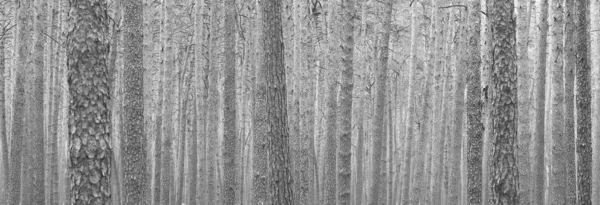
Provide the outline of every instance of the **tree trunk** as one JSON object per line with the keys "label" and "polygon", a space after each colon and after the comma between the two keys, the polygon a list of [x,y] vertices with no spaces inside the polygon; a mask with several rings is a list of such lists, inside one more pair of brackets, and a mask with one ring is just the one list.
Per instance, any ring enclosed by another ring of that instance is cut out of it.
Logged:
{"label": "tree trunk", "polygon": [[550,203],[555,204],[567,204],[567,195],[565,187],[567,180],[567,170],[565,158],[565,154],[564,121],[564,94],[563,71],[563,60],[562,56],[563,48],[563,0],[553,0],[551,8],[552,20],[551,30],[552,34],[551,42],[552,48],[550,57],[551,61],[551,92],[550,96],[551,102],[551,112],[550,112],[552,144],[551,156],[551,167],[552,173],[549,181],[550,185],[549,195],[551,196]]}
{"label": "tree trunk", "polygon": [[[518,204],[518,196],[517,192],[518,182],[518,169],[516,165],[515,148],[515,141],[517,137],[517,87],[516,82],[517,74],[515,40],[515,20],[513,16],[514,10],[514,2],[510,0],[495,0],[487,7],[492,9],[488,14],[491,18],[491,27],[493,32],[492,43],[493,50],[492,55],[492,72],[490,78],[491,101],[492,105],[490,119],[492,123],[491,140],[493,143],[490,168],[491,204]],[[543,176],[543,172],[538,174]]]}
{"label": "tree trunk", "polygon": [[112,154],[110,144],[111,140],[109,131],[110,119],[108,105],[109,99],[108,68],[105,60],[109,52],[109,44],[102,37],[107,35],[109,20],[106,12],[107,8],[106,2],[102,0],[89,0],[87,1],[70,1],[70,10],[71,25],[78,24],[87,26],[71,26],[68,37],[68,47],[67,52],[69,73],[68,78],[71,101],[69,108],[69,142],[71,186],[70,203],[81,204],[102,203],[110,203],[111,199],[110,192],[110,172]]}
{"label": "tree trunk", "polygon": [[3,184],[1,188],[2,192],[2,195],[0,195],[0,202],[8,203],[8,199],[9,195],[8,193],[9,177],[10,176],[9,172],[8,141],[6,131],[5,101],[5,56],[5,36],[0,36],[0,99],[0,142],[2,145],[2,162],[1,169],[3,173],[1,177]]}
{"label": "tree trunk", "polygon": [[589,33],[588,26],[589,4],[589,0],[575,1],[575,11],[578,11],[575,20],[575,24],[576,66],[576,80],[577,84],[576,89],[577,94],[576,97],[577,135],[577,181],[577,204],[592,204],[591,199],[592,154],[591,143],[591,101],[590,62],[588,59],[588,37]]}
{"label": "tree trunk", "polygon": [[144,82],[143,78],[144,74],[143,63],[143,32],[142,28],[143,24],[143,7],[141,0],[123,1],[125,11],[124,14],[124,45],[125,49],[124,58],[124,80],[127,82],[124,86],[125,93],[124,98],[124,131],[123,155],[124,163],[125,193],[124,204],[146,204],[146,194],[148,189],[146,162],[146,147],[147,143],[146,136],[144,132],[144,98],[143,94]]}
{"label": "tree trunk", "polygon": [[218,61],[218,33],[219,28],[218,17],[221,9],[217,1],[210,1],[210,7],[211,13],[210,18],[209,43],[210,49],[209,54],[208,87],[208,96],[207,107],[208,111],[207,134],[208,141],[207,148],[208,148],[207,153],[207,204],[215,204],[217,199],[217,195],[216,191],[217,187],[217,179],[216,175],[217,169],[217,158],[216,160],[218,141],[218,123],[219,92],[218,88],[219,68],[217,65]]}
{"label": "tree trunk", "polygon": [[239,155],[238,146],[236,119],[236,79],[236,64],[235,47],[236,35],[235,30],[236,10],[235,12],[236,5],[235,0],[227,0],[225,3],[225,10],[226,14],[225,21],[225,67],[224,69],[225,79],[223,83],[224,89],[223,93],[224,97],[224,129],[223,142],[224,178],[225,180],[222,193],[223,191],[224,204],[240,204],[238,198],[238,179],[237,179]]}
{"label": "tree trunk", "polygon": [[389,46],[391,17],[393,9],[394,1],[390,0],[385,7],[384,21],[382,26],[384,30],[382,34],[380,53],[379,63],[379,67],[377,74],[377,93],[375,115],[373,118],[373,140],[372,169],[372,184],[370,192],[369,192],[371,200],[369,204],[373,205],[377,205],[384,202],[379,202],[380,196],[380,188],[381,185],[385,186],[384,181],[381,177],[381,171],[386,168],[381,165],[382,147],[386,145],[384,140],[385,138],[384,132],[385,126],[384,122],[385,104],[385,100],[387,80],[389,50]]}
{"label": "tree trunk", "polygon": [[266,134],[269,142],[269,156],[278,156],[269,158],[269,164],[270,170],[269,179],[270,193],[272,204],[292,204],[293,200],[292,191],[292,181],[290,168],[289,132],[288,134],[287,122],[285,74],[283,47],[282,18],[282,5],[281,1],[275,0],[267,0],[261,2],[262,40],[262,47],[263,51],[261,71],[263,71],[266,88],[265,92],[266,96],[265,100],[257,103],[263,103],[266,108],[268,124],[270,128]]}
{"label": "tree trunk", "polygon": [[575,204],[577,200],[576,191],[576,187],[577,179],[576,175],[575,138],[574,113],[574,74],[576,57],[574,35],[574,27],[575,29],[574,20],[574,0],[565,0],[565,21],[564,34],[565,34],[563,55],[564,61],[564,80],[565,108],[564,143],[565,151],[564,149],[567,172],[565,188],[567,191],[567,204]]}
{"label": "tree trunk", "polygon": [[22,160],[23,145],[26,138],[25,104],[25,77],[28,67],[30,53],[32,49],[30,43],[32,39],[32,35],[30,30],[33,26],[31,0],[20,1],[17,7],[18,29],[18,33],[17,58],[15,62],[17,66],[15,69],[15,84],[13,96],[13,117],[11,141],[10,162],[10,180],[9,185],[10,197],[9,204],[21,204],[21,185],[23,167]]}
{"label": "tree trunk", "polygon": [[483,137],[482,108],[483,103],[481,99],[481,89],[480,68],[481,64],[480,47],[480,35],[481,17],[479,12],[480,4],[480,0],[468,0],[469,9],[468,21],[467,58],[468,62],[467,73],[467,148],[468,151],[467,156],[468,175],[467,183],[468,189],[467,193],[468,197],[468,204],[476,205],[483,204],[482,199],[482,152],[483,146],[482,141]]}
{"label": "tree trunk", "polygon": [[548,0],[541,0],[541,13],[539,21],[540,26],[540,35],[538,44],[538,49],[539,55],[538,64],[536,68],[536,100],[535,117],[534,121],[535,125],[533,141],[532,165],[533,183],[532,193],[533,197],[532,204],[543,204],[545,199],[545,179],[546,171],[544,163],[545,157],[544,150],[545,138],[544,140],[545,121],[546,77],[547,48],[548,18]]}
{"label": "tree trunk", "polygon": [[530,109],[532,108],[530,95],[532,79],[532,73],[529,67],[529,62],[528,49],[531,13],[532,7],[531,0],[522,0],[514,2],[518,4],[517,29],[517,51],[518,81],[518,102],[519,100],[518,111],[519,114],[518,119],[518,138],[517,157],[519,158],[518,163],[521,187],[519,191],[519,194],[522,204],[531,204],[531,197],[532,187],[530,182],[531,170],[531,156],[530,152],[531,128]]}
{"label": "tree trunk", "polygon": [[344,68],[341,74],[340,101],[340,137],[339,141],[340,143],[338,152],[339,158],[339,172],[338,177],[339,187],[339,203],[342,205],[349,205],[351,202],[351,152],[352,130],[353,89],[354,85],[353,81],[354,73],[353,69],[354,35],[354,17],[355,15],[354,0],[346,0],[342,2],[343,16],[343,28],[341,33],[345,36],[342,37],[342,48],[343,56],[341,61]]}

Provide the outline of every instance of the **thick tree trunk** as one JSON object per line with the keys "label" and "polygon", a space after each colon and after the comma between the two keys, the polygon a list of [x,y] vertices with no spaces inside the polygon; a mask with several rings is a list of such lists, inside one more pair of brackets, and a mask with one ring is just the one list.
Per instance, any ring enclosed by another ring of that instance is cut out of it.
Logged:
{"label": "thick tree trunk", "polygon": [[237,179],[239,157],[237,133],[236,110],[236,64],[235,47],[236,35],[235,31],[236,12],[235,10],[236,6],[235,0],[226,0],[224,9],[226,13],[225,18],[225,65],[224,72],[225,78],[223,82],[224,90],[223,89],[224,101],[224,129],[223,142],[224,180],[225,180],[222,192],[224,201],[223,204],[239,204],[238,181],[238,177]]}
{"label": "thick tree trunk", "polygon": [[69,73],[68,78],[71,101],[69,108],[69,142],[71,186],[70,203],[81,204],[99,203],[103,204],[111,201],[110,191],[111,159],[112,152],[110,147],[111,137],[109,129],[110,119],[108,105],[109,100],[108,69],[106,61],[109,51],[109,43],[102,37],[107,35],[109,20],[106,12],[107,8],[106,2],[102,0],[89,0],[87,1],[70,1],[70,10],[71,25],[78,24],[87,26],[71,26],[67,41],[69,46],[67,50]]}
{"label": "thick tree trunk", "polygon": [[589,31],[588,26],[589,4],[589,0],[575,1],[575,9],[577,12],[575,19],[575,27],[576,63],[576,97],[577,135],[577,181],[577,204],[592,204],[591,199],[592,162],[591,123],[591,88],[590,76],[591,72],[588,49],[588,39]]}
{"label": "thick tree trunk", "polygon": [[[515,151],[517,135],[517,77],[516,54],[515,43],[516,39],[515,35],[514,2],[511,0],[497,0],[487,7],[492,9],[488,14],[491,18],[491,28],[493,32],[492,43],[492,72],[490,78],[491,101],[492,105],[490,119],[492,123],[491,140],[493,143],[491,159],[490,180],[491,193],[490,204],[518,204],[518,169],[516,163]],[[543,172],[538,174],[543,176]]]}
{"label": "thick tree trunk", "polygon": [[468,149],[467,158],[468,173],[467,182],[467,193],[468,203],[473,205],[484,204],[482,201],[482,161],[483,139],[482,107],[483,103],[481,97],[481,81],[480,68],[481,64],[480,47],[480,37],[481,15],[478,11],[480,7],[480,0],[468,0],[469,11],[468,16],[468,21],[467,58],[468,63],[467,74],[467,151]]}
{"label": "thick tree trunk", "polygon": [[208,91],[207,112],[208,116],[207,127],[207,173],[207,204],[215,204],[217,199],[217,195],[216,191],[217,187],[217,179],[216,175],[217,169],[217,158],[216,160],[218,141],[218,121],[219,96],[218,83],[219,67],[217,66],[218,62],[218,39],[219,29],[218,16],[221,11],[218,1],[210,1],[210,8],[211,12],[210,16],[209,45],[211,49],[209,51],[208,85],[207,87]]}
{"label": "thick tree trunk", "polygon": [[533,144],[532,163],[533,184],[532,193],[533,197],[532,204],[543,204],[545,200],[545,179],[546,171],[544,163],[545,158],[544,149],[545,140],[544,136],[545,126],[545,111],[546,89],[546,67],[547,57],[548,9],[548,0],[541,0],[540,17],[539,22],[540,26],[540,35],[538,45],[539,58],[535,76],[536,84],[535,90],[536,96],[536,102],[535,111]]}
{"label": "thick tree trunk", "polygon": [[565,34],[563,55],[564,61],[564,82],[565,108],[564,143],[565,150],[564,150],[567,172],[565,188],[567,191],[567,204],[575,204],[577,200],[576,191],[577,178],[576,175],[575,139],[574,108],[574,78],[576,54],[575,50],[574,31],[575,26],[574,21],[575,10],[574,12],[574,0],[565,0],[565,17],[564,34]]}
{"label": "thick tree trunk", "polygon": [[551,121],[551,133],[548,134],[552,136],[551,165],[552,173],[549,180],[550,187],[549,194],[552,198],[548,200],[552,204],[567,204],[567,193],[565,187],[567,180],[567,170],[565,158],[565,153],[564,122],[564,94],[563,71],[563,60],[562,56],[563,48],[563,0],[553,0],[551,7],[552,22],[551,27],[551,43],[552,47],[550,52],[551,78],[551,91],[550,95],[551,105],[551,112],[549,117]]}

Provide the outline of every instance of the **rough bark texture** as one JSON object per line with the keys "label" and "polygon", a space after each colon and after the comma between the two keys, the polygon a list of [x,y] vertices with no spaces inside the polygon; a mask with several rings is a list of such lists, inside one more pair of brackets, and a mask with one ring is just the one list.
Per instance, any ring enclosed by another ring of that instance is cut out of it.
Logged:
{"label": "rough bark texture", "polygon": [[70,0],[70,9],[69,16],[70,28],[67,37],[67,63],[69,70],[68,77],[70,100],[68,120],[69,132],[69,170],[71,182],[70,204],[105,204],[111,201],[110,183],[111,151],[110,118],[108,106],[109,99],[108,68],[106,62],[109,51],[109,46],[107,37],[109,21],[106,2],[102,0],[92,0],[82,1]]}
{"label": "rough bark texture", "polygon": [[530,182],[531,168],[531,157],[530,152],[531,130],[531,98],[530,94],[531,92],[532,72],[529,66],[529,60],[528,51],[530,23],[532,6],[530,5],[532,0],[521,0],[514,2],[518,4],[517,29],[517,45],[518,85],[518,99],[519,103],[518,108],[518,148],[517,146],[518,167],[520,171],[519,176],[520,182],[522,185],[519,191],[520,202],[524,204],[530,204],[532,186]]}
{"label": "rough bark texture", "polygon": [[478,11],[480,7],[480,0],[469,0],[468,28],[467,55],[468,60],[467,81],[467,164],[468,168],[467,187],[468,203],[473,205],[482,204],[482,185],[481,181],[482,169],[483,130],[482,115],[481,85],[480,72],[481,61],[480,50],[480,21],[481,15]]}
{"label": "rough bark texture", "polygon": [[551,82],[550,82],[552,90],[550,94],[551,105],[550,120],[552,143],[551,156],[551,167],[552,173],[549,180],[550,187],[549,194],[550,198],[548,203],[555,204],[568,204],[565,186],[567,179],[567,165],[565,149],[564,126],[564,94],[563,71],[563,5],[564,0],[552,0],[551,9],[552,20],[551,29],[551,43],[552,47],[550,53],[551,66],[550,70]]}
{"label": "rough bark texture", "polygon": [[147,160],[146,151],[147,142],[144,130],[144,98],[143,94],[144,86],[143,49],[143,9],[142,0],[130,0],[122,2],[124,9],[124,47],[125,51],[124,56],[124,109],[123,152],[122,158],[124,161],[124,186],[125,191],[124,204],[144,204],[148,203],[146,196],[148,189],[147,173],[146,164]]}
{"label": "rough bark texture", "polygon": [[354,0],[344,0],[342,3],[343,13],[342,48],[343,56],[341,60],[343,68],[341,75],[340,102],[340,142],[338,154],[339,160],[338,188],[339,194],[339,204],[346,205],[351,203],[351,145],[352,127],[353,89],[354,85],[353,82],[354,72],[353,68],[354,34],[354,22],[353,22],[355,13],[354,4]]}
{"label": "rough bark texture", "polygon": [[223,142],[224,178],[223,194],[224,204],[240,204],[238,200],[238,182],[237,175],[239,170],[238,165],[239,160],[238,141],[236,134],[237,133],[236,110],[236,64],[235,47],[236,37],[235,30],[236,11],[234,10],[236,7],[235,0],[227,0],[225,3],[225,52],[225,66],[224,70],[225,78],[223,82],[224,89],[223,93],[224,97],[224,129]]}
{"label": "rough bark texture", "polygon": [[545,111],[546,89],[547,42],[548,30],[548,0],[541,0],[540,3],[541,4],[540,11],[541,12],[539,21],[540,35],[537,43],[538,49],[538,63],[535,72],[536,72],[535,79],[536,83],[535,92],[536,97],[535,100],[535,110],[533,143],[532,158],[532,171],[533,179],[532,198],[533,196],[532,204],[543,204],[545,201],[545,181],[546,171],[544,162],[545,160],[545,150],[544,146],[545,142],[544,134],[545,130]]}
{"label": "rough bark texture", "polygon": [[263,53],[261,70],[265,72],[266,82],[266,102],[267,121],[270,128],[267,133],[269,156],[274,156],[269,158],[269,165],[270,169],[269,180],[270,194],[273,204],[292,204],[293,200],[292,189],[292,178],[290,158],[289,137],[287,118],[286,92],[285,79],[284,54],[282,24],[282,3],[278,0],[266,0],[261,2],[261,9],[262,33],[261,33]]}
{"label": "rough bark texture", "polygon": [[[253,128],[254,135],[253,139],[252,168],[254,173],[252,183],[253,183],[252,188],[253,193],[252,198],[252,204],[272,204],[271,199],[269,196],[269,183],[268,179],[269,175],[269,136],[268,134],[269,124],[267,112],[267,94],[266,69],[263,65],[264,53],[259,51],[257,56],[260,60],[255,71],[254,105]],[[261,42],[264,37],[261,36],[263,32],[262,12],[257,0],[258,16],[257,26],[259,31],[257,36],[260,38],[259,42]],[[260,43],[256,43],[257,50],[262,50],[264,46]]]}
{"label": "rough bark texture", "polygon": [[380,186],[385,186],[384,179],[381,178],[381,171],[386,168],[381,163],[382,155],[382,151],[381,147],[386,146],[385,140],[385,126],[384,122],[385,108],[384,110],[387,81],[388,64],[389,52],[390,27],[394,1],[393,0],[389,0],[386,4],[383,25],[383,31],[382,35],[379,59],[379,68],[377,72],[377,92],[375,101],[376,107],[372,123],[373,129],[373,151],[371,163],[372,163],[372,175],[371,173],[372,181],[372,185],[369,192],[371,200],[369,204],[373,205],[377,205],[385,202],[379,202],[380,199],[379,194],[386,194],[384,193],[380,193]]}
{"label": "rough bark texture", "polygon": [[564,135],[565,157],[567,172],[567,180],[565,189],[567,190],[567,204],[575,204],[577,199],[576,192],[576,185],[577,181],[576,174],[575,139],[574,108],[574,88],[575,56],[575,52],[574,31],[575,26],[574,23],[574,4],[575,0],[565,0],[565,26],[564,53],[564,73],[565,115],[564,128],[565,126]]}
{"label": "rough bark texture", "polygon": [[490,181],[491,193],[490,204],[518,204],[518,171],[516,163],[515,151],[517,135],[517,74],[515,40],[515,20],[513,16],[514,8],[514,4],[512,0],[495,0],[487,7],[492,10],[487,14],[491,17],[492,41],[493,48],[492,57],[492,72],[490,77],[491,83],[490,82],[491,100],[492,106],[490,118],[492,126],[491,140],[493,144],[491,158]]}
{"label": "rough bark texture", "polygon": [[577,134],[577,181],[577,204],[592,204],[591,197],[592,163],[591,122],[591,87],[590,76],[591,72],[588,49],[588,39],[589,31],[588,26],[589,4],[589,0],[575,1],[575,9],[577,12],[575,19],[576,57],[575,61],[576,65],[576,106],[577,126],[576,130]]}

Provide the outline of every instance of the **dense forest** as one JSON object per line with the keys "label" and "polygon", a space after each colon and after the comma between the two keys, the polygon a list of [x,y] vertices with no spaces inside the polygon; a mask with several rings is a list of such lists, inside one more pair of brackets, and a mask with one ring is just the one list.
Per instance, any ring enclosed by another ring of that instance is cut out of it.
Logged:
{"label": "dense forest", "polygon": [[297,205],[462,204],[600,204],[600,13],[600,0],[44,0],[0,0],[0,204],[14,205],[63,204],[141,204],[168,205],[257,204]]}

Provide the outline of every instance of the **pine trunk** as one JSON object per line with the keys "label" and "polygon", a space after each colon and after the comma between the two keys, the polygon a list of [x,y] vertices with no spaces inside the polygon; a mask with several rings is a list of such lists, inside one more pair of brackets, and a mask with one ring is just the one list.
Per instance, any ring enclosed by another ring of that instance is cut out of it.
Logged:
{"label": "pine trunk", "polygon": [[575,1],[575,10],[577,14],[575,18],[575,34],[576,56],[575,62],[576,66],[576,102],[576,106],[577,126],[576,131],[577,135],[577,181],[577,204],[592,204],[591,197],[592,164],[591,121],[591,88],[590,76],[591,72],[588,49],[588,37],[589,33],[588,24],[588,16],[590,12],[589,8],[590,0]]}
{"label": "pine trunk", "polygon": [[343,16],[342,40],[342,48],[343,56],[341,61],[343,68],[341,75],[340,100],[340,142],[338,154],[339,160],[339,172],[338,176],[339,190],[339,204],[344,205],[349,205],[351,201],[351,155],[352,127],[353,90],[353,82],[354,72],[353,68],[354,34],[354,18],[355,12],[353,0],[346,0],[342,2]]}
{"label": "pine trunk", "polygon": [[553,0],[551,7],[552,22],[551,29],[551,40],[550,63],[551,67],[550,72],[551,80],[550,84],[552,90],[550,94],[551,105],[550,120],[552,143],[551,156],[551,167],[552,173],[549,180],[550,187],[549,194],[551,198],[549,202],[552,204],[567,204],[567,193],[565,187],[567,180],[567,163],[565,160],[565,154],[564,121],[564,94],[563,71],[563,60],[562,56],[563,48],[563,0]]}
{"label": "pine trunk", "polygon": [[[493,144],[491,156],[490,169],[491,204],[519,204],[517,191],[519,186],[518,169],[516,163],[515,151],[517,135],[517,81],[516,51],[515,44],[516,38],[515,33],[514,2],[511,0],[495,0],[487,7],[492,9],[488,14],[491,18],[491,28],[493,32],[492,43],[492,72],[490,77],[491,109],[490,117],[491,123],[491,140]],[[543,172],[538,174],[543,176]]]}
{"label": "pine trunk", "polygon": [[[71,188],[70,203],[79,204],[88,204],[95,203],[102,204],[111,202],[110,189],[111,163],[111,137],[109,129],[110,119],[108,105],[110,98],[108,79],[108,69],[106,61],[109,51],[109,45],[106,39],[101,38],[107,35],[108,28],[107,3],[102,0],[90,0],[86,1],[70,1],[70,25],[78,24],[87,26],[71,26],[68,36],[68,47],[67,52],[69,73],[68,78],[71,99],[69,107],[69,144]],[[93,11],[100,11],[98,14]]]}
{"label": "pine trunk", "polygon": [[574,32],[569,32],[574,30],[575,26],[574,21],[575,14],[574,7],[574,0],[565,0],[565,18],[564,33],[565,35],[563,52],[564,64],[564,84],[565,106],[564,137],[565,157],[567,172],[565,189],[567,190],[567,204],[575,204],[577,200],[576,191],[577,178],[576,175],[575,137],[574,114],[574,78],[576,54],[575,49]]}

